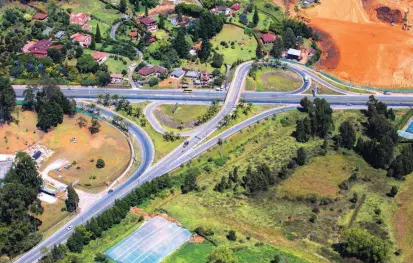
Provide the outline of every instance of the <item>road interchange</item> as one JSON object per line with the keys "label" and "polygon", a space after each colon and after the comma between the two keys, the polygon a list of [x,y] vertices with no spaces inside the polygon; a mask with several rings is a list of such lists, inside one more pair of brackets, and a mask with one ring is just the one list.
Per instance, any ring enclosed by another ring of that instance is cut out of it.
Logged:
{"label": "road interchange", "polygon": [[[138,186],[174,169],[217,144],[219,139],[224,139],[256,122],[272,115],[295,109],[304,95],[299,94],[308,89],[310,84],[304,80],[302,87],[297,91],[285,93],[274,93],[242,92],[245,79],[253,62],[246,62],[236,68],[234,78],[227,93],[211,91],[195,91],[191,93],[185,93],[175,90],[160,91],[156,90],[131,90],[84,88],[61,88],[66,96],[78,99],[94,99],[100,94],[106,94],[123,96],[129,99],[150,100],[187,101],[205,101],[209,102],[217,99],[224,101],[224,105],[216,116],[194,134],[190,134],[187,147],[180,146],[174,150],[157,163],[152,165],[154,158],[154,148],[150,138],[142,129],[132,122],[126,120],[130,134],[136,136],[142,155],[142,161],[140,167],[128,178],[126,182],[114,188],[112,193],[106,194],[91,207],[80,213],[62,228],[14,261],[19,263],[28,262],[36,262],[42,257],[42,247],[51,247],[63,242],[73,233],[73,229],[68,231],[67,226],[76,226],[84,223],[113,205],[116,199],[121,199]],[[284,104],[289,106],[272,109],[259,114],[228,129],[219,135],[205,142],[202,142],[216,130],[224,116],[231,113],[240,99],[244,98],[247,102],[256,103],[263,103]],[[330,95],[318,96],[326,99],[332,106],[351,107],[365,107],[369,95],[348,94],[344,95]],[[393,96],[375,96],[380,100],[385,101],[389,106],[398,107],[402,106],[407,107],[413,106],[413,96],[397,95]],[[312,80],[319,82],[324,81],[315,74],[311,75],[302,70],[300,76],[310,76]],[[111,118],[116,114],[102,107],[101,112],[104,117]],[[16,95],[21,98],[24,89],[20,87],[15,87]],[[327,82],[323,84],[328,88],[332,85]]]}

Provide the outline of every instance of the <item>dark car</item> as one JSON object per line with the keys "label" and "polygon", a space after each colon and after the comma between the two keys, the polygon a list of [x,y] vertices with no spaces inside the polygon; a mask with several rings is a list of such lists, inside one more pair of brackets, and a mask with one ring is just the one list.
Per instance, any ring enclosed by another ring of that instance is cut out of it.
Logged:
{"label": "dark car", "polygon": [[188,146],[189,142],[190,141],[185,141],[183,145],[184,148]]}

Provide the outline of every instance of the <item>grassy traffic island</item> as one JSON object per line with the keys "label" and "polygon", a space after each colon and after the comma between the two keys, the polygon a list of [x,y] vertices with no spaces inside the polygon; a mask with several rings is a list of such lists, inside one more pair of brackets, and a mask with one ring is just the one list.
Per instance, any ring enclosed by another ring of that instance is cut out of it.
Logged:
{"label": "grassy traffic island", "polygon": [[303,84],[303,80],[301,76],[294,72],[286,69],[281,69],[269,68],[263,67],[263,68],[256,70],[255,74],[253,73],[248,76],[246,80],[246,90],[250,91],[265,92],[285,92],[294,91],[300,88]]}
{"label": "grassy traffic island", "polygon": [[177,132],[190,130],[194,128],[199,125],[199,121],[201,117],[207,114],[209,106],[207,105],[180,104],[179,104],[166,104],[158,106],[154,109],[154,114],[157,119],[162,125],[165,129],[170,131]]}

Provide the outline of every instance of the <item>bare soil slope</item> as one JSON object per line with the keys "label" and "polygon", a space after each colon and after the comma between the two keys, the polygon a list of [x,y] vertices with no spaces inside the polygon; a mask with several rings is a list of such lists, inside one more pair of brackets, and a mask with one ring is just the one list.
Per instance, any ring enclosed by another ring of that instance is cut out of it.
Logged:
{"label": "bare soil slope", "polygon": [[[311,19],[310,25],[320,31],[321,43],[324,53],[318,68],[334,75],[341,79],[363,85],[391,88],[413,87],[413,38],[411,32],[402,30],[404,13],[407,8],[394,5],[387,0],[379,0],[375,2],[368,0],[347,0],[343,1],[335,0],[329,0],[304,11],[304,16]],[[395,27],[390,25],[392,19],[396,23]]]}

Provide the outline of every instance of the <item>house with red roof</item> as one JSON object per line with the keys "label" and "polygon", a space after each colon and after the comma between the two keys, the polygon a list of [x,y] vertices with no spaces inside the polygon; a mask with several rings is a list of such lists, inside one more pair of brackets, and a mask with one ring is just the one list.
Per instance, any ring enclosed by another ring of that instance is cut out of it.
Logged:
{"label": "house with red roof", "polygon": [[132,40],[137,40],[139,36],[139,32],[138,34],[137,30],[133,30],[127,35],[130,36]]}
{"label": "house with red roof", "polygon": [[83,30],[85,31],[89,31],[89,33],[92,29],[92,26],[88,24],[84,24],[82,27]]}
{"label": "house with red roof", "polygon": [[36,42],[30,42],[25,45],[22,49],[22,52],[25,53],[31,53],[35,55],[36,57],[41,58],[46,57],[47,55],[47,49],[51,47],[52,45],[52,41],[50,40],[44,39]]}
{"label": "house with red roof", "polygon": [[163,74],[168,72],[167,69],[159,66],[146,65],[137,72],[140,76],[145,77],[151,76],[152,75],[156,75]]}
{"label": "house with red roof", "polygon": [[48,14],[42,13],[36,13],[33,17],[33,19],[37,20],[41,20],[41,21],[46,19],[48,16]]}
{"label": "house with red roof", "polygon": [[233,11],[239,11],[241,7],[239,3],[236,3],[232,5],[231,8]]}
{"label": "house with red roof", "polygon": [[98,51],[94,52],[91,55],[96,61],[97,62],[100,64],[107,60],[108,58],[107,53]]}
{"label": "house with red roof", "polygon": [[77,24],[81,26],[85,25],[88,20],[90,19],[86,14],[82,13],[72,13],[70,16],[70,24]]}
{"label": "house with red roof", "polygon": [[260,38],[264,45],[265,44],[271,44],[275,41],[276,37],[274,34],[270,33],[265,33],[261,35]]}
{"label": "house with red roof", "polygon": [[75,34],[71,36],[72,42],[76,42],[80,44],[80,46],[84,47],[88,47],[91,44],[92,40],[91,36],[89,35],[84,34],[80,33],[75,33]]}
{"label": "house with red roof", "polygon": [[157,31],[158,27],[156,21],[149,17],[139,18],[139,23],[143,25],[146,29],[146,30],[150,32],[154,32]]}

